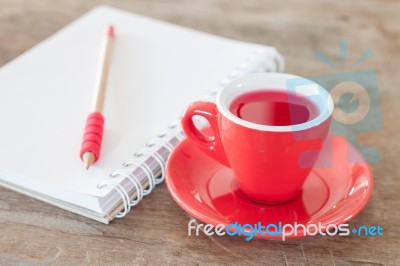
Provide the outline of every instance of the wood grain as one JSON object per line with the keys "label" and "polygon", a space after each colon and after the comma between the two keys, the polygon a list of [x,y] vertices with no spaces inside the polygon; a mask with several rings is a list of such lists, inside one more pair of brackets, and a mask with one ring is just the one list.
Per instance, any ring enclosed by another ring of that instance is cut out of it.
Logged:
{"label": "wood grain", "polygon": [[374,69],[377,74],[383,126],[382,130],[360,135],[358,141],[376,146],[383,153],[381,162],[372,166],[375,179],[375,188],[372,198],[366,208],[350,222],[352,226],[365,225],[379,225],[384,227],[384,237],[316,237],[284,241],[253,240],[247,243],[243,238],[192,236],[187,236],[187,224],[190,218],[179,208],[168,194],[165,185],[161,185],[125,218],[107,226],[7,190],[0,187],[0,265],[16,264],[43,265],[66,264],[112,264],[125,265],[140,264],[227,265],[400,265],[400,210],[399,164],[400,140],[399,74],[400,52],[400,2],[388,0],[342,1],[315,1],[309,0],[271,1],[187,0],[115,1],[79,0],[61,1],[39,0],[0,0],[0,65],[3,65],[55,32],[96,5],[105,3],[141,14],[230,38],[276,46],[284,55],[287,61],[287,72],[302,75],[314,75],[331,73],[339,70],[332,69],[315,60],[315,52],[321,51],[337,62],[339,61],[338,39],[346,37],[349,43],[348,61],[353,63],[364,50],[371,49],[375,55],[363,64],[363,68]]}

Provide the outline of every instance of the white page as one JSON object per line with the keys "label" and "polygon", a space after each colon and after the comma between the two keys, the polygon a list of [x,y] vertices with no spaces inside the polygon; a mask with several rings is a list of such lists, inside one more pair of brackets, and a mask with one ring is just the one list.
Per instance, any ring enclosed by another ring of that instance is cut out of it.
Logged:
{"label": "white page", "polygon": [[[106,7],[101,7],[94,10],[4,67],[0,71],[0,176],[2,170],[13,173],[20,178],[10,181],[21,184],[28,180],[35,183],[79,193],[102,196],[108,193],[107,189],[99,190],[95,187],[148,141],[180,115],[186,105],[202,96],[238,64],[242,62],[258,45],[244,43],[213,36]],[[116,31],[116,36],[104,109],[105,127],[102,150],[100,159],[88,172],[84,167],[79,157],[79,153],[85,121],[91,107],[100,47],[104,32],[108,24],[114,24]],[[4,174],[0,178],[8,179]]]}

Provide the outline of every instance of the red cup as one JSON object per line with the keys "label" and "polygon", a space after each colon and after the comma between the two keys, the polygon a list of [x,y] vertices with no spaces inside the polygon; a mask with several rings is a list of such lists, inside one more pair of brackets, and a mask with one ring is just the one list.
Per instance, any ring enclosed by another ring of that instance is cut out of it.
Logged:
{"label": "red cup", "polygon": [[[239,189],[251,199],[264,203],[276,204],[284,202],[293,198],[299,193],[304,182],[315,164],[323,143],[328,133],[333,109],[333,100],[326,90],[314,82],[307,80],[307,86],[296,86],[294,93],[290,92],[291,97],[307,97],[308,102],[312,102],[316,112],[312,119],[300,124],[284,126],[278,126],[258,124],[242,119],[230,112],[229,108],[232,101],[242,94],[255,91],[276,90],[288,93],[287,85],[289,80],[304,79],[294,75],[279,73],[262,73],[245,76],[228,84],[218,93],[216,103],[208,102],[195,102],[188,106],[184,113],[181,121],[184,132],[190,141],[211,157],[232,169],[236,177]],[[193,116],[201,116],[208,120],[213,132],[212,136],[205,135],[194,125]]]}

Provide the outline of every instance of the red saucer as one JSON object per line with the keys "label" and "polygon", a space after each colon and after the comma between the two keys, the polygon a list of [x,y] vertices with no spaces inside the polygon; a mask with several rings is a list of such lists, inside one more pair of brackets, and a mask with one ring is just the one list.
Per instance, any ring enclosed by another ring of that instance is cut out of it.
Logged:
{"label": "red saucer", "polygon": [[[214,225],[221,224],[226,225],[237,222],[239,224],[256,224],[260,221],[262,225],[273,224],[289,224],[300,223],[304,225],[320,223],[324,226],[331,224],[337,225],[344,223],[360,212],[365,206],[373,190],[373,181],[372,174],[367,163],[355,148],[343,138],[336,136],[332,136],[332,165],[328,168],[315,168],[305,182],[301,192],[296,198],[284,204],[274,205],[266,205],[253,201],[245,196],[238,188],[233,174],[231,170],[209,157],[185,140],[178,145],[170,156],[166,167],[167,174],[166,183],[169,191],[175,201],[189,214],[200,221]],[[255,237],[270,238],[281,238],[278,236],[259,236]],[[302,237],[304,233],[300,227],[297,237]],[[350,153],[352,159],[350,163],[347,158]]]}

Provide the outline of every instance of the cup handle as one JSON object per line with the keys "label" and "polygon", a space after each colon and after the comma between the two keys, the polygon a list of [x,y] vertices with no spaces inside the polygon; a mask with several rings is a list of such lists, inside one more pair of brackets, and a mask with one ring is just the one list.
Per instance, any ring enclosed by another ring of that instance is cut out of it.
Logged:
{"label": "cup handle", "polygon": [[[218,112],[217,108],[215,104],[211,102],[203,102],[199,101],[193,103],[188,106],[184,112],[181,122],[183,130],[187,137],[189,141],[193,143],[208,155],[219,162],[229,167],[230,167],[228,162],[222,145],[219,131],[218,126]],[[213,136],[206,135],[199,130],[195,125],[193,121],[193,117],[195,115],[204,117],[209,123],[213,132]]]}

